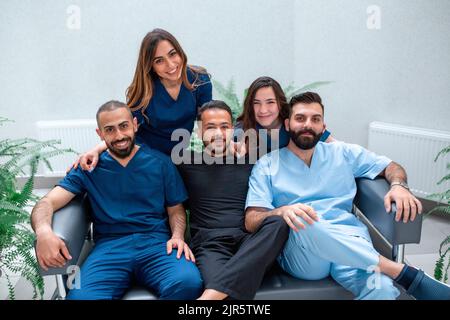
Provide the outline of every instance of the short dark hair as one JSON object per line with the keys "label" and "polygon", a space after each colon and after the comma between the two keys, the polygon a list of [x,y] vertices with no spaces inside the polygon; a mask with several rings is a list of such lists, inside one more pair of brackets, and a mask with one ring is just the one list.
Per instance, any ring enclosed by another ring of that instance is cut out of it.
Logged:
{"label": "short dark hair", "polygon": [[133,119],[133,116],[131,111],[127,104],[124,103],[116,100],[110,100],[102,105],[98,110],[96,114],[96,118],[98,127],[100,127],[99,122],[99,117],[100,113],[104,112],[111,111],[121,108],[125,108],[127,109],[129,113],[131,118]]}
{"label": "short dark hair", "polygon": [[294,105],[300,103],[309,104],[313,103],[317,103],[321,106],[323,114],[324,114],[324,105],[322,104],[322,100],[320,96],[317,93],[313,92],[305,92],[293,96],[290,101],[289,104],[289,118],[292,114],[292,110]]}
{"label": "short dark hair", "polygon": [[211,100],[211,101],[204,103],[198,111],[197,116],[197,121],[199,121],[202,119],[202,115],[205,111],[213,109],[217,109],[224,110],[229,113],[232,123],[233,121],[233,117],[231,108],[223,101],[219,100]]}

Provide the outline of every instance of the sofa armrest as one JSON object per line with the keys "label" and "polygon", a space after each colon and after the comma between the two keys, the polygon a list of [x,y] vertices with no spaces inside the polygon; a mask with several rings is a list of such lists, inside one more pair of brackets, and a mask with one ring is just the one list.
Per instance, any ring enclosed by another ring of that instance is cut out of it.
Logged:
{"label": "sofa armrest", "polygon": [[89,210],[89,202],[85,196],[77,196],[64,207],[54,213],[52,223],[52,228],[56,235],[60,237],[65,243],[72,258],[63,267],[51,268],[46,271],[42,269],[40,271],[41,275],[45,276],[46,275],[67,274],[71,270],[67,270],[68,266],[76,264],[78,260],[88,232],[90,227]]}
{"label": "sofa armrest", "polygon": [[384,197],[390,189],[388,182],[383,177],[379,177],[373,180],[362,178],[356,180],[357,186],[357,193],[354,201],[356,206],[389,243],[394,246],[403,244],[420,242],[422,225],[422,215],[417,215],[414,221],[405,223],[395,221],[395,216],[396,208],[394,203],[392,206],[392,211],[387,214],[384,205]]}

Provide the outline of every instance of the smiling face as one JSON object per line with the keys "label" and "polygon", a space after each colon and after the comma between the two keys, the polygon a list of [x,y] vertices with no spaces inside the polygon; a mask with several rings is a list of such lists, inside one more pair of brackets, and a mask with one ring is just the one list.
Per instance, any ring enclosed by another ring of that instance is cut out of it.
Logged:
{"label": "smiling face", "polygon": [[267,129],[277,128],[281,123],[279,117],[279,106],[273,87],[269,86],[258,89],[253,100],[253,105],[255,117],[256,122],[264,128]]}
{"label": "smiling face", "polygon": [[180,81],[183,65],[183,60],[180,53],[176,50],[174,46],[167,40],[160,40],[157,45],[154,56],[152,60],[152,68],[162,81]]}
{"label": "smiling face", "polygon": [[233,130],[232,119],[230,115],[227,111],[216,108],[203,111],[201,118],[201,125],[199,133],[205,147],[212,155],[222,155],[228,150],[233,134]]}
{"label": "smiling face", "polygon": [[97,133],[103,141],[104,140],[110,152],[116,156],[123,159],[128,157],[131,153],[135,145],[135,133],[137,130],[137,121],[135,117],[134,119],[127,108],[119,108],[114,110],[101,112],[98,116],[98,126]]}
{"label": "smiling face", "polygon": [[308,150],[314,148],[320,139],[324,130],[325,130],[326,126],[323,119],[323,112],[322,107],[319,103],[313,102],[315,103],[298,103],[294,105],[293,104],[291,117],[285,120],[285,124],[286,128],[289,132],[291,139],[295,144],[298,147],[303,150]]}

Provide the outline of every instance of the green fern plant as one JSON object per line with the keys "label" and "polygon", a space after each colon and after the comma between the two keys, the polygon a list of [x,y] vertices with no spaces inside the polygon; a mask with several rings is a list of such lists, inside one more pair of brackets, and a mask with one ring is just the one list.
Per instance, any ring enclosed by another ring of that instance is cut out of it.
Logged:
{"label": "green fern plant", "polygon": [[[29,226],[30,215],[25,208],[33,205],[38,199],[33,193],[34,177],[41,162],[52,171],[49,158],[68,152],[75,152],[70,149],[61,149],[56,146],[61,142],[56,140],[40,141],[33,139],[26,138],[22,139],[8,139],[0,140],[0,277],[4,276],[7,283],[9,299],[15,299],[15,290],[10,278],[6,271],[19,275],[29,281],[33,288],[33,299],[42,298],[44,293],[44,284],[43,279],[40,275],[38,265],[33,252],[34,235]],[[28,177],[23,187],[19,191],[16,184],[16,179],[20,174]],[[0,126],[11,121],[0,116]]]}
{"label": "green fern plant", "polygon": [[[439,257],[435,265],[434,276],[436,279],[444,282],[448,282],[448,275],[450,264],[450,234],[441,242],[439,249]],[[450,188],[448,190],[430,195],[429,197],[437,200],[440,204],[431,210],[427,213],[428,215],[434,212],[440,212],[446,215],[450,215]],[[450,152],[450,146],[448,146],[440,151],[437,155],[434,161],[436,162],[439,158],[444,156]],[[437,182],[438,186],[445,182],[450,182],[450,172]],[[450,163],[447,163],[447,169],[450,170]]]}
{"label": "green fern plant", "polygon": [[[231,77],[227,85],[223,85],[220,81],[212,80],[214,89],[218,94],[221,100],[222,100],[229,106],[232,111],[233,119],[235,119],[241,114],[243,105],[240,100],[236,92],[235,83],[234,79]],[[249,89],[245,89],[244,92],[243,97],[246,97],[248,90]]]}

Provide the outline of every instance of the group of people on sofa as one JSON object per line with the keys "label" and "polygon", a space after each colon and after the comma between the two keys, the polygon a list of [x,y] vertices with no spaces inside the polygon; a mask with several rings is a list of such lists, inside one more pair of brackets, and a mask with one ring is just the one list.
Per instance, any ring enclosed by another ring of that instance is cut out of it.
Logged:
{"label": "group of people on sofa", "polygon": [[[287,273],[300,279],[317,280],[330,276],[358,299],[396,299],[400,294],[395,282],[417,299],[450,299],[450,286],[433,279],[421,270],[383,257],[374,248],[366,226],[351,213],[356,187],[355,178],[383,176],[392,185],[385,199],[386,215],[391,213],[391,202],[396,204],[396,221],[411,222],[422,210],[421,202],[409,191],[405,169],[386,157],[377,155],[357,145],[336,141],[327,129],[324,120],[324,106],[320,96],[313,92],[300,93],[288,101],[279,83],[270,77],[260,77],[249,86],[242,113],[235,124],[230,107],[223,101],[213,100],[210,76],[202,67],[187,65],[187,57],[178,41],[167,30],[155,29],[147,34],[142,42],[134,78],[126,93],[127,102],[108,101],[98,109],[96,116],[101,143],[80,157],[63,179],[37,203],[32,212],[32,225],[37,237],[37,258],[42,268],[61,267],[72,258],[65,244],[51,229],[52,215],[77,195],[86,193],[92,206],[95,246],[80,270],[81,287],[69,290],[68,299],[120,299],[134,281],[154,290],[161,299],[252,299],[260,285],[265,273],[276,260]],[[198,135],[204,144],[202,153],[176,147],[179,143],[173,136],[177,129]],[[188,226],[192,237],[188,244],[184,238]],[[186,216],[186,208],[190,210],[189,225]],[[198,126],[197,132],[193,133],[195,121]]]}

